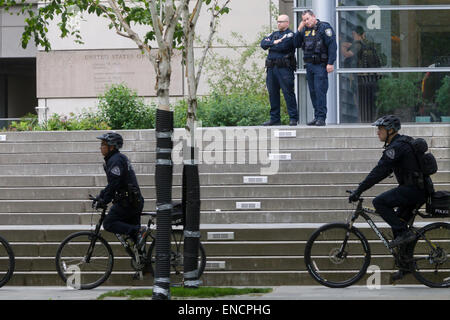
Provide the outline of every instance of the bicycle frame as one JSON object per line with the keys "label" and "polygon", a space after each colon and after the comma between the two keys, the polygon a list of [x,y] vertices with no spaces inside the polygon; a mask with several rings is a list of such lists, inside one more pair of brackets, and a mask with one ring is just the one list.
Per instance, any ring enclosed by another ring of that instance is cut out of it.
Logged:
{"label": "bicycle frame", "polygon": [[[349,227],[352,228],[356,220],[361,216],[369,225],[385,246],[390,252],[391,254],[395,256],[395,253],[393,249],[389,247],[389,243],[387,239],[384,235],[375,224],[372,219],[367,215],[370,213],[375,213],[375,210],[373,210],[368,208],[364,208],[363,209],[362,204],[364,200],[365,199],[361,198],[358,200],[358,204],[356,209],[352,216],[351,221],[350,219]],[[344,247],[346,245],[345,244],[346,240],[344,243]]]}
{"label": "bicycle frame", "polygon": [[89,263],[94,249],[97,238],[100,232],[100,229],[105,218],[106,212],[106,206],[102,211],[101,216],[96,226],[94,231],[94,235],[91,241],[87,251],[86,258],[85,256],[86,263]]}

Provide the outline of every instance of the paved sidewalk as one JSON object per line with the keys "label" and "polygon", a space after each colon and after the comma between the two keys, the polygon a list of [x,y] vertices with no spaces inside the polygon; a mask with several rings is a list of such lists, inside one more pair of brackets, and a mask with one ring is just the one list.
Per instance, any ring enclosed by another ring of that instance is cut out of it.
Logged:
{"label": "paved sidewalk", "polygon": [[[400,286],[382,286],[380,290],[375,289],[371,290],[364,286],[354,286],[343,289],[334,289],[318,286],[287,286],[273,287],[273,292],[268,294],[260,295],[249,295],[224,297],[216,300],[395,300],[450,300],[450,288],[442,289],[432,289],[424,286],[406,285]],[[6,286],[0,289],[0,300],[94,300],[102,294],[109,291],[130,288],[128,287],[100,287],[90,290],[75,290],[64,287],[7,286]]]}

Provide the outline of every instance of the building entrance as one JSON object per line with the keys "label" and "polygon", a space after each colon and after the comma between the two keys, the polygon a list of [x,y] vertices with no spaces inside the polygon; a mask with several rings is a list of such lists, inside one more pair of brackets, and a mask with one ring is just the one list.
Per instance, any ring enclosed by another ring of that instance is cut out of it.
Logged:
{"label": "building entrance", "polygon": [[36,86],[36,58],[0,58],[0,128],[7,127],[11,119],[22,117],[28,113],[34,113],[37,105]]}

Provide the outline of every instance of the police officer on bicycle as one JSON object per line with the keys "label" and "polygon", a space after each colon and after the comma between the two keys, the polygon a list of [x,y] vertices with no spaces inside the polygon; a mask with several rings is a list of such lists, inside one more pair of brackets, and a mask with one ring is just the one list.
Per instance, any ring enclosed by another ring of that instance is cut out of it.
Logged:
{"label": "police officer on bicycle", "polygon": [[[411,216],[413,210],[416,206],[424,204],[426,200],[426,192],[423,182],[418,177],[417,173],[421,171],[413,149],[405,140],[411,138],[398,133],[401,128],[400,120],[395,116],[389,115],[378,119],[373,125],[378,128],[377,134],[380,141],[385,142],[385,150],[377,165],[369,174],[353,193],[349,197],[349,202],[356,202],[362,193],[381,181],[393,173],[394,173],[398,182],[399,186],[381,194],[372,201],[376,211],[391,227],[395,239],[388,244],[392,248],[400,246],[403,250],[407,244],[415,239],[415,235],[412,231],[408,231],[407,222]],[[408,272],[405,267],[405,270],[400,269],[398,279]],[[396,212],[393,208],[398,208]]]}
{"label": "police officer on bicycle", "polygon": [[140,227],[140,216],[142,212],[144,204],[144,200],[141,194],[135,172],[128,158],[118,150],[123,147],[123,139],[121,135],[117,133],[111,132],[102,135],[96,138],[101,140],[101,145],[100,149],[105,161],[104,166],[108,184],[100,193],[93,202],[93,208],[103,208],[112,201],[113,204],[103,223],[105,230],[117,234],[126,234],[139,246],[147,231],[146,227]]}

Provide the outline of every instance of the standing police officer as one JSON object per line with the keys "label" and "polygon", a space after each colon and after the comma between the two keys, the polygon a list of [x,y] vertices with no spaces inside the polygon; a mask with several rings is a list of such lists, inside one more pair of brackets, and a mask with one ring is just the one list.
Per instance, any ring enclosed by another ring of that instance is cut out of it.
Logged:
{"label": "standing police officer", "polygon": [[269,49],[269,53],[266,61],[267,73],[267,78],[266,82],[269,94],[271,109],[270,113],[271,117],[270,121],[263,123],[264,126],[281,125],[280,110],[280,87],[283,92],[289,114],[291,126],[296,126],[299,120],[298,115],[297,105],[294,88],[294,72],[296,68],[296,63],[294,41],[294,34],[289,28],[289,17],[286,15],[280,15],[277,21],[277,25],[279,30],[269,35],[261,41],[261,47],[265,50]]}
{"label": "standing police officer", "polygon": [[[353,202],[357,201],[362,193],[381,181],[387,177],[393,172],[398,180],[399,186],[378,196],[373,200],[373,204],[377,212],[391,227],[393,232],[394,238],[389,244],[390,248],[399,246],[404,255],[406,249],[405,245],[414,240],[416,235],[413,232],[408,230],[406,221],[410,218],[412,211],[416,206],[425,203],[426,199],[426,193],[424,185],[419,179],[421,170],[418,163],[412,147],[406,142],[412,138],[398,134],[398,132],[401,128],[400,120],[395,116],[390,115],[378,119],[373,125],[378,127],[377,134],[381,142],[385,142],[385,150],[377,165],[369,174],[366,178],[350,196],[348,201]],[[400,265],[400,270],[393,276],[393,280],[397,280],[402,278],[404,274],[409,273],[409,267]],[[397,212],[393,208],[398,208]]]}
{"label": "standing police officer", "polygon": [[135,172],[128,158],[118,150],[123,147],[123,139],[121,135],[113,132],[108,132],[96,138],[101,140],[101,145],[100,149],[105,161],[104,168],[107,178],[107,185],[94,200],[93,207],[97,208],[102,208],[113,200],[113,205],[105,218],[103,225],[106,231],[118,234],[126,234],[139,246],[140,240],[144,238],[147,228],[145,227],[140,228],[140,216],[143,209],[144,201],[140,191]]}
{"label": "standing police officer", "polygon": [[328,80],[328,73],[334,72],[334,66],[337,56],[337,45],[335,32],[329,23],[318,20],[312,10],[307,10],[302,13],[302,21],[295,35],[295,47],[304,49],[304,61],[306,66],[307,78],[310,94],[314,109],[314,120],[308,123],[308,125],[325,126],[327,114],[327,93],[329,85]]}

